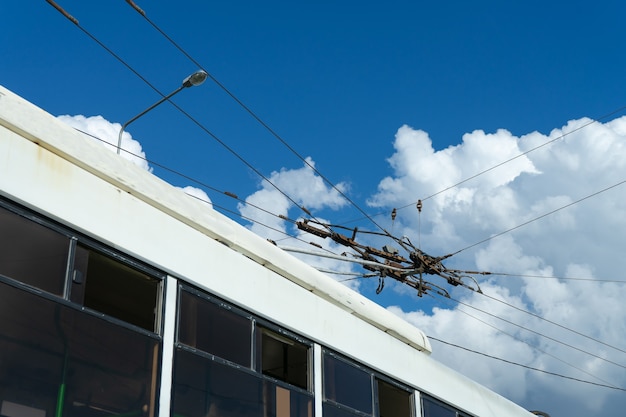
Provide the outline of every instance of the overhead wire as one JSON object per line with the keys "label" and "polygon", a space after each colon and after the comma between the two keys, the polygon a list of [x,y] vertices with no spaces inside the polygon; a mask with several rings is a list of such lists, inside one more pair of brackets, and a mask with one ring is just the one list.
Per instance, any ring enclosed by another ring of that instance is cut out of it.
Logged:
{"label": "overhead wire", "polygon": [[578,331],[575,330],[551,320],[529,311],[494,297],[482,292],[481,294],[485,297],[491,300],[496,301],[509,307],[551,324],[562,329],[597,343],[623,353],[626,353],[626,350],[612,345]]}
{"label": "overhead wire", "polygon": [[499,276],[506,277],[531,278],[546,279],[567,280],[578,281],[583,281],[599,283],[619,283],[626,284],[626,280],[606,279],[587,278],[577,277],[550,276],[544,275],[522,274],[518,274],[501,272],[490,272],[489,275],[491,277],[495,277]]}
{"label": "overhead wire", "polygon": [[[264,180],[274,187],[278,191],[296,206],[298,207],[320,224],[323,224],[316,219],[306,208],[300,205],[236,152],[183,109],[171,100],[168,100],[175,108],[198,126],[240,160]],[[156,92],[165,98],[164,94],[124,60],[88,31],[80,25],[78,21],[52,0],[45,0],[54,7],[99,45],[126,67]],[[296,236],[293,236],[283,231],[267,225],[255,219],[249,218],[226,208],[218,206],[212,203],[216,207],[222,210],[236,215],[243,219],[256,223],[268,229],[276,231],[281,233],[292,239],[298,240],[310,245],[310,243]],[[284,216],[274,214],[267,210],[240,199],[234,194],[228,192],[216,190],[223,194],[236,199],[243,203],[277,217],[288,222],[295,223],[295,221]],[[214,188],[190,177],[156,163],[156,162],[146,160],[154,165],[175,173],[184,177],[209,189]],[[124,149],[123,151],[136,157],[141,158],[141,156],[136,155]],[[321,249],[332,254],[332,251],[322,247]],[[205,201],[195,196],[190,196]]]}
{"label": "overhead wire", "polygon": [[583,383],[605,388],[626,392],[626,388],[617,387],[612,385],[602,384],[568,376],[544,370],[544,369],[537,368],[526,365],[498,357],[474,350],[455,344],[448,342],[429,335],[427,337],[432,340],[457,348],[492,359],[507,363],[513,365],[528,369],[529,370],[538,372],[577,382]]}
{"label": "overhead wire", "polygon": [[339,282],[344,282],[357,279],[360,278],[367,278],[376,276],[379,274],[366,274],[354,272],[343,272],[322,268],[315,267],[318,271],[335,275],[351,276],[353,278],[342,279],[344,280],[339,280]]}
{"label": "overhead wire", "polygon": [[532,333],[556,343],[560,344],[569,348],[588,355],[619,367],[626,369],[626,366],[602,357],[593,353],[577,347],[552,337],[518,324],[506,319],[464,302],[455,299],[451,297],[446,297],[459,304],[475,310],[492,317],[519,328],[528,332]]}
{"label": "overhead wire", "polygon": [[240,99],[205,68],[153,21],[147,15],[133,0],[124,0],[137,12],[156,30],[187,58],[199,68],[205,71],[210,79],[239,105],[243,109],[275,138],[306,165],[325,182],[363,215],[367,219],[379,229],[388,234],[383,227],[376,222],[370,215],[357,204],[344,192],[324,175],[312,164],[298,152],[283,138],[246,105]]}
{"label": "overhead wire", "polygon": [[[256,174],[273,187],[293,204],[309,216],[314,217],[307,208],[299,204],[290,196],[281,189],[245,159],[196,119],[170,99],[168,99],[168,102],[206,133],[215,140]],[[122,58],[109,48],[102,42],[83,27],[80,24],[78,20],[68,13],[53,0],[45,0],[51,5],[90,38],[137,76],[146,84],[165,99],[165,95]]]}
{"label": "overhead wire", "polygon": [[[503,330],[496,326],[469,313],[458,307],[457,311],[495,330],[500,333],[528,346],[533,350],[550,357],[578,371],[602,382],[613,388],[619,388],[601,378],[593,374],[546,351],[536,346],[532,345],[527,341],[515,335]],[[442,294],[437,294],[444,297],[448,302],[455,301]],[[440,341],[440,340],[432,336],[426,336],[430,339]],[[427,294],[429,297],[434,298],[433,294]],[[518,364],[512,361],[509,362]]]}
{"label": "overhead wire", "polygon": [[[441,294],[446,299],[453,301],[458,304],[465,306],[500,320],[524,330],[583,353],[612,364],[626,369],[626,366],[612,361],[559,340],[552,337],[513,322],[474,306],[456,299],[447,294]],[[488,295],[483,292],[478,292],[487,298],[501,303],[507,306],[567,331],[619,352],[626,353],[626,350],[620,348],[585,334],[526,310],[513,305],[504,301]],[[456,309],[460,312],[475,318],[462,310]],[[476,319],[491,326],[491,325],[477,318]],[[506,333],[500,329],[492,326],[501,332]]]}
{"label": "overhead wire", "polygon": [[518,225],[495,234],[488,237],[454,252],[453,252],[448,256],[452,256],[471,248],[482,244],[505,234],[513,231],[564,209],[579,203],[624,184],[626,180],[623,180],[615,184],[614,184],[574,201],[529,220]]}
{"label": "overhead wire", "polygon": [[[503,330],[496,326],[469,313],[462,309],[457,308],[457,311],[487,326],[492,328],[498,332],[503,334],[511,338],[528,346],[535,351],[539,352],[556,360],[591,377],[603,382],[614,388],[618,388],[616,386],[611,384],[603,379],[573,364],[568,362],[563,359],[540,348],[531,344],[527,341],[506,331]],[[453,301],[457,301],[448,297],[444,297]]]}

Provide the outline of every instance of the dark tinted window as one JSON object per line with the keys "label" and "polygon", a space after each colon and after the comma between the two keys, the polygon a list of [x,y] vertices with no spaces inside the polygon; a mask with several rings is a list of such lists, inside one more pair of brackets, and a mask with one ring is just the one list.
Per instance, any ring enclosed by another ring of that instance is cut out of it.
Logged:
{"label": "dark tinted window", "polygon": [[308,389],[309,373],[309,346],[266,329],[260,329],[261,340],[260,347],[261,369],[262,373],[272,377],[304,389]]}
{"label": "dark tinted window", "polygon": [[452,408],[436,400],[422,394],[422,409],[423,417],[456,417],[456,411]]}
{"label": "dark tinted window", "polygon": [[156,395],[158,388],[159,347],[156,339],[116,325],[100,318],[0,282],[0,401],[4,414],[18,412],[13,415],[101,417],[115,415],[154,415],[156,408]]}
{"label": "dark tinted window", "polygon": [[92,309],[151,331],[157,331],[158,303],[160,280],[128,266],[112,258],[81,246],[77,246],[72,281],[71,300]]}
{"label": "dark tinted window", "polygon": [[180,297],[179,331],[178,336],[178,342],[250,368],[251,364],[252,321],[248,318],[239,315],[202,297],[183,290]]}
{"label": "dark tinted window", "polygon": [[312,396],[282,387],[258,375],[184,350],[178,349],[175,357],[172,408],[172,415],[191,417],[308,417],[312,416],[313,401]]}
{"label": "dark tinted window", "polygon": [[380,417],[410,417],[413,415],[412,410],[411,393],[384,381],[377,379],[378,405]]}
{"label": "dark tinted window", "polygon": [[62,296],[64,292],[66,270],[70,243],[69,238],[41,225],[0,207],[0,274],[14,279],[56,295]]}
{"label": "dark tinted window", "polygon": [[325,399],[344,405],[367,414],[372,414],[372,378],[371,374],[357,367],[327,353],[324,356],[324,369],[323,378]]}

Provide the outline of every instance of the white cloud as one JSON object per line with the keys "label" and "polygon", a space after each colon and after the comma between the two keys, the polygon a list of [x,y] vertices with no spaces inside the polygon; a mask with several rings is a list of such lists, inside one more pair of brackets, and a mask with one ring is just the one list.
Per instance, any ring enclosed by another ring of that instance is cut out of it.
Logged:
{"label": "white cloud", "polygon": [[181,188],[185,193],[197,199],[205,202],[210,204],[212,207],[212,202],[208,195],[207,196],[206,192],[201,189],[194,187],[190,186],[186,186],[186,187]]}
{"label": "white cloud", "polygon": [[[306,158],[306,162],[300,169],[283,169],[274,172],[267,178],[271,183],[262,180],[260,189],[245,199],[245,204],[239,203],[238,208],[242,216],[251,223],[248,227],[258,235],[276,241],[280,246],[295,247],[323,253],[335,254],[345,252],[345,247],[337,245],[329,239],[323,239],[299,230],[296,226],[283,218],[290,218],[290,212],[298,219],[302,212],[285,194],[289,196],[298,206],[303,206],[309,210],[321,210],[327,208],[335,210],[345,206],[347,202],[337,190],[325,184],[323,179],[318,176],[312,168],[316,165],[311,158]],[[346,262],[321,256],[317,256],[297,253],[291,253],[295,256],[305,261],[316,268],[341,273],[349,273],[353,271],[352,265]],[[355,289],[359,286],[359,280],[351,280],[342,275],[331,275],[336,279]],[[335,186],[344,194],[348,187],[344,182]],[[327,222],[317,216],[316,221]],[[316,227],[323,228],[322,226],[311,224]],[[287,238],[288,234],[296,238]],[[316,245],[309,245],[311,241]]]}
{"label": "white cloud", "polygon": [[[574,120],[546,135],[535,132],[518,138],[504,129],[488,135],[479,130],[466,134],[459,145],[436,151],[426,132],[403,126],[397,131],[393,154],[388,160],[394,174],[380,180],[377,193],[368,200],[371,207],[390,209],[411,204],[406,210],[399,210],[395,228],[409,236],[419,236],[432,256],[462,251],[447,261],[464,268],[524,275],[528,277],[486,276],[479,285],[485,293],[563,326],[558,326],[475,293],[454,290],[453,297],[461,295],[461,301],[523,327],[517,327],[461,305],[445,303],[429,312],[396,306],[389,308],[432,336],[449,342],[525,365],[598,383],[626,387],[626,373],[622,367],[609,362],[626,365],[626,354],[610,347],[626,348],[622,339],[626,329],[626,285],[601,280],[626,280],[621,276],[626,220],[626,200],[623,185],[563,209],[558,209],[626,179],[626,116],[603,124],[586,119]],[[516,401],[534,408],[568,410],[570,415],[589,415],[615,408],[623,393],[566,380],[506,364],[434,342],[434,357]],[[553,139],[549,144],[430,198],[425,198]],[[529,275],[587,278],[595,281],[543,279]],[[413,202],[422,197],[424,208],[418,223]],[[471,245],[512,228],[516,229],[475,246]],[[510,336],[496,330],[478,319],[507,332]],[[554,209],[554,214],[535,220]],[[537,332],[563,342],[559,344]],[[581,352],[565,344],[593,354]]]}
{"label": "white cloud", "polygon": [[[290,209],[294,208],[293,201],[309,210],[317,210],[325,208],[337,209],[346,205],[347,202],[336,189],[331,188],[324,183],[323,179],[316,175],[312,168],[316,165],[311,158],[307,158],[304,166],[298,169],[283,169],[271,173],[267,181],[262,181],[261,189],[246,198],[246,204],[239,204],[240,213],[253,223],[251,229],[260,235],[275,239],[284,238],[284,233],[270,231],[265,225],[285,232],[285,221],[276,216],[288,216]],[[346,183],[340,183],[335,187],[342,192],[346,192],[347,187]],[[296,209],[298,217],[302,212]],[[258,210],[259,206],[267,211]]]}
{"label": "white cloud", "polygon": [[[82,115],[77,115],[73,116],[67,115],[60,115],[58,119],[77,129],[92,135],[93,139],[111,151],[117,152],[117,145],[121,128],[120,123],[112,123],[100,116],[96,116],[86,117]],[[122,151],[120,155],[124,158],[129,160],[134,164],[146,170],[152,171],[147,162],[145,154],[140,143],[132,138],[131,134],[125,131],[122,135],[121,147]]]}
{"label": "white cloud", "polygon": [[[444,189],[499,163],[513,158],[522,152],[516,139],[507,130],[499,130],[494,134],[487,134],[479,130],[464,135],[462,144],[435,151],[431,140],[426,132],[413,129],[406,125],[397,130],[394,146],[396,152],[388,160],[395,172],[395,176],[383,179],[379,185],[379,192],[371,198],[370,206],[387,206],[391,201],[404,202],[405,195],[429,195]],[[507,184],[523,173],[537,173],[536,168],[526,156],[517,158],[497,169],[486,173],[480,177],[480,185],[493,189]],[[451,204],[459,208],[471,202],[476,188],[476,183],[455,188],[435,199],[441,204]]]}

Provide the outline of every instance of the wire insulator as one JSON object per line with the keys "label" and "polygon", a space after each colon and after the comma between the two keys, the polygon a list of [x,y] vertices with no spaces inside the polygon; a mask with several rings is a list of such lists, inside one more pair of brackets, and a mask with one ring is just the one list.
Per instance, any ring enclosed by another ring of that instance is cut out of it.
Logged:
{"label": "wire insulator", "polygon": [[393,208],[392,212],[391,213],[391,217],[392,221],[395,221],[396,215],[397,217],[397,212],[396,208]]}
{"label": "wire insulator", "polygon": [[126,0],[127,3],[132,7],[139,13],[144,16],[146,16],[145,12],[138,6],[135,4],[133,0]]}
{"label": "wire insulator", "polygon": [[422,201],[420,200],[419,199],[416,205],[417,210],[421,213],[422,207]]}
{"label": "wire insulator", "polygon": [[55,1],[51,0],[46,0],[46,1],[69,20],[76,25],[80,25],[79,24],[78,20],[65,11],[62,7],[58,5]]}

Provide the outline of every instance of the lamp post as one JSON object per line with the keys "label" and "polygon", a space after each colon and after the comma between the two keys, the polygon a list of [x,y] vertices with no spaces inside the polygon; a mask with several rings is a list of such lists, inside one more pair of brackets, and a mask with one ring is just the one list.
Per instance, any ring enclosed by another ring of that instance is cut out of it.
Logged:
{"label": "lamp post", "polygon": [[206,79],[208,75],[205,71],[199,70],[184,79],[181,86],[145,110],[123,124],[118,135],[117,154],[120,154],[121,146],[122,135],[125,129],[128,125],[159,105],[165,101],[169,99],[185,88],[201,85]]}

